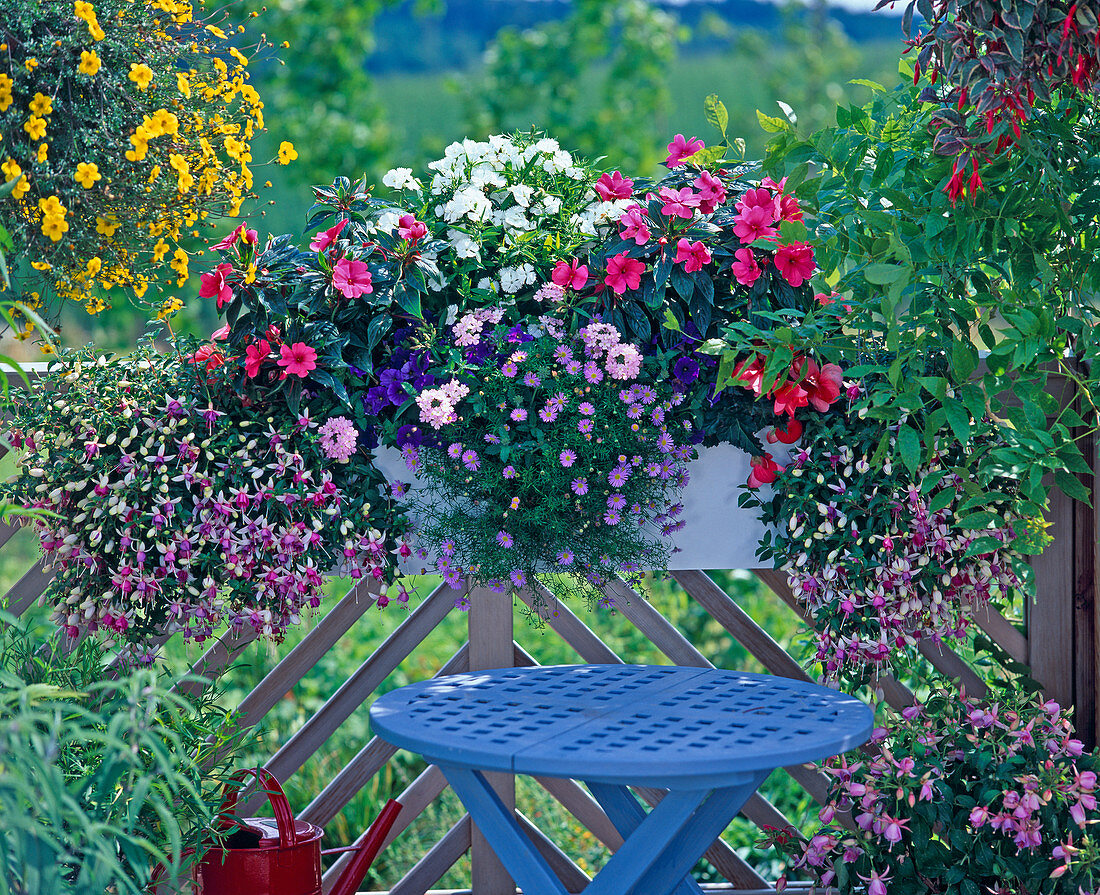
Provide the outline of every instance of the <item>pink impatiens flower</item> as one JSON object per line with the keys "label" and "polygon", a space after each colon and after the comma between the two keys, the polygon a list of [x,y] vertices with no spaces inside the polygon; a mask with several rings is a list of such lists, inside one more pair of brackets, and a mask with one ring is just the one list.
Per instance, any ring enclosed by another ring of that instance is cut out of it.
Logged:
{"label": "pink impatiens flower", "polygon": [[792,287],[798,288],[813,275],[815,267],[813,248],[809,243],[802,242],[782,245],[777,248],[774,259],[776,268]]}
{"label": "pink impatiens flower", "polygon": [[669,154],[664,163],[667,167],[672,168],[682,165],[687,159],[703,149],[705,145],[703,141],[694,137],[689,140],[685,139],[684,134],[677,134],[667,147]]}
{"label": "pink impatiens flower", "polygon": [[610,174],[604,173],[594,185],[595,192],[604,200],[609,201],[616,199],[627,199],[632,197],[634,183],[632,179],[625,177],[617,170]]}
{"label": "pink impatiens flower", "polygon": [[769,189],[761,187],[753,189],[748,189],[735,206],[739,212],[744,213],[753,208],[761,208],[769,213],[772,223],[779,218],[780,214],[779,202]]}
{"label": "pink impatiens flower", "polygon": [[372,276],[366,263],[355,259],[342,258],[334,265],[332,282],[335,289],[347,298],[355,298],[373,291]]}
{"label": "pink impatiens flower", "polygon": [[277,362],[278,365],[285,368],[284,375],[297,375],[303,378],[312,370],[316,368],[317,353],[313,348],[301,342],[297,342],[291,345],[284,344],[280,349],[280,358]]}
{"label": "pink impatiens flower", "polygon": [[700,196],[688,187],[678,189],[662,188],[657,195],[665,202],[661,210],[662,214],[671,217],[677,217],[685,219],[691,219],[700,203]]}
{"label": "pink impatiens flower", "polygon": [[271,345],[266,339],[262,339],[246,347],[246,358],[245,367],[246,375],[250,378],[254,378],[259,374],[263,361],[269,357],[271,353]]}
{"label": "pink impatiens flower", "polygon": [[314,237],[310,244],[310,249],[317,252],[322,252],[335,242],[336,239],[348,223],[348,219],[344,219],[332,227],[325,231],[318,232]]}
{"label": "pink impatiens flower", "polygon": [[640,278],[645,269],[644,263],[636,259],[629,258],[624,251],[607,260],[607,274],[603,282],[618,294],[622,294],[628,289],[633,290],[638,288],[640,284]]}
{"label": "pink impatiens flower", "polygon": [[233,246],[238,240],[252,246],[256,245],[258,241],[258,231],[247,229],[246,224],[242,223],[223,239],[213,247],[216,250],[227,250]]}
{"label": "pink impatiens flower", "polygon": [[712,213],[716,207],[724,203],[727,195],[725,186],[720,179],[710,172],[703,170],[696,180],[694,185],[700,197],[700,210],[707,214]]}
{"label": "pink impatiens flower", "polygon": [[579,265],[578,260],[574,259],[570,261],[561,260],[556,264],[551,276],[552,282],[563,288],[571,288],[578,290],[584,287],[588,279],[588,268],[584,265]]}
{"label": "pink impatiens flower", "polygon": [[677,244],[677,255],[674,259],[675,263],[683,263],[685,272],[689,273],[700,270],[711,261],[711,253],[701,241],[690,243],[687,238],[680,238]]}
{"label": "pink impatiens flower", "polygon": [[731,272],[739,284],[746,286],[752,286],[762,273],[751,248],[742,248],[735,252],[735,260],[731,266]]}
{"label": "pink impatiens flower", "polygon": [[621,239],[634,239],[637,245],[644,245],[652,236],[649,226],[651,222],[642,207],[635,204],[625,212],[619,221]]}
{"label": "pink impatiens flower", "polygon": [[745,208],[739,215],[734,224],[734,232],[739,238],[742,243],[750,243],[759,239],[775,239],[779,233],[773,225],[776,220],[772,210],[765,206],[758,205]]}
{"label": "pink impatiens flower", "polygon": [[232,289],[228,282],[228,278],[234,269],[229,263],[224,262],[217,265],[214,270],[203,274],[200,279],[200,297],[206,298],[217,297],[217,308],[220,309],[232,299]]}
{"label": "pink impatiens flower", "polygon": [[403,239],[414,245],[426,236],[428,232],[426,224],[418,220],[411,214],[405,214],[400,217],[398,223],[398,234]]}

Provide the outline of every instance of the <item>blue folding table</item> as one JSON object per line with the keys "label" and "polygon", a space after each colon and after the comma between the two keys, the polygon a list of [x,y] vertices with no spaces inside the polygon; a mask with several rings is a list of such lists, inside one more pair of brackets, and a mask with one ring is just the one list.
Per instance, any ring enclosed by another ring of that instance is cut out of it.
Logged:
{"label": "blue folding table", "polygon": [[[859,700],[813,684],[767,675],[684,667],[620,665],[582,665],[499,669],[446,676],[404,687],[379,697],[369,712],[375,732],[390,743],[417,752],[438,766],[524,895],[565,895],[567,891],[481,773],[489,771],[582,780],[625,840],[583,892],[589,895],[702,895],[689,871],[773,769],[829,757],[864,743],[873,729],[873,712]],[[667,788],[668,793],[648,815],[627,786]]]}

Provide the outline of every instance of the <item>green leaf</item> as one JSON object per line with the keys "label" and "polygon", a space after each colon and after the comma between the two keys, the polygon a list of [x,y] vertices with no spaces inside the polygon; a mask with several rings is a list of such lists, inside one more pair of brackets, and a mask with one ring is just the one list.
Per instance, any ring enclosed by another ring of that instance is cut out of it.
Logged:
{"label": "green leaf", "polygon": [[853,85],[864,86],[875,92],[885,93],[887,88],[875,81],[867,79],[860,78],[850,80],[849,83]]}
{"label": "green leaf", "polygon": [[909,425],[904,425],[899,428],[897,436],[897,445],[902,461],[912,472],[916,471],[920,464],[921,454],[921,443],[919,433]]}
{"label": "green leaf", "polygon": [[763,130],[769,133],[778,133],[790,130],[790,124],[784,119],[767,115],[761,111],[757,110],[757,118],[760,125]]}
{"label": "green leaf", "polygon": [[949,426],[956,437],[959,441],[965,443],[969,441],[971,433],[969,412],[960,401],[949,398],[944,401],[943,407]]}
{"label": "green leaf", "polygon": [[726,134],[729,119],[727,110],[716,94],[709,94],[704,101],[704,108],[706,119],[708,122],[718,129],[724,138]]}
{"label": "green leaf", "polygon": [[1055,471],[1054,476],[1056,485],[1060,489],[1068,496],[1075,500],[1091,505],[1089,493],[1086,487],[1073,475],[1060,469]]}
{"label": "green leaf", "polygon": [[666,306],[664,309],[664,318],[662,326],[666,329],[678,332],[681,330],[680,324],[670,308]]}
{"label": "green leaf", "polygon": [[899,265],[881,262],[868,265],[863,271],[864,278],[873,285],[888,285],[899,281],[908,274],[908,268]]}

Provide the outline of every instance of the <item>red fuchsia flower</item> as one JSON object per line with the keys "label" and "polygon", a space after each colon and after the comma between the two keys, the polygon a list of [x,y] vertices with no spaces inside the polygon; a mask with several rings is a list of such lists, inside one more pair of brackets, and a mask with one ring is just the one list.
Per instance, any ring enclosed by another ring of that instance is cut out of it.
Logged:
{"label": "red fuchsia flower", "polygon": [[622,294],[629,289],[633,290],[638,288],[640,284],[640,277],[645,269],[644,263],[636,259],[629,258],[624,251],[607,260],[607,273],[604,280],[605,284],[618,294]]}
{"label": "red fuchsia flower", "polygon": [[245,367],[246,375],[250,378],[254,378],[259,374],[263,361],[271,355],[271,345],[266,339],[262,339],[246,347],[246,356]]}
{"label": "red fuchsia flower", "polygon": [[280,349],[280,359],[276,362],[279,366],[284,367],[284,375],[297,375],[303,378],[311,371],[316,368],[317,353],[313,348],[301,342],[297,342],[291,345],[284,344]]}
{"label": "red fuchsia flower", "polygon": [[401,238],[413,245],[417,243],[427,235],[428,231],[426,224],[416,219],[414,215],[410,214],[405,214],[400,217],[398,223],[398,233]]}
{"label": "red fuchsia flower", "polygon": [[804,358],[801,368],[801,384],[808,392],[809,404],[821,412],[825,412],[839,397],[843,381],[843,371],[837,364],[827,363],[820,368],[812,358]]}
{"label": "red fuchsia flower", "polygon": [[246,228],[246,224],[242,223],[223,239],[213,247],[216,250],[229,250],[239,240],[251,246],[255,246],[258,241],[258,236],[257,231]]}
{"label": "red fuchsia flower", "polygon": [[608,201],[615,199],[627,199],[632,197],[634,183],[632,179],[624,176],[617,170],[610,174],[604,173],[594,185],[594,189],[603,200]]}
{"label": "red fuchsia flower", "polygon": [[677,254],[673,263],[683,263],[685,272],[689,273],[700,270],[711,261],[711,253],[701,241],[690,243],[687,238],[680,238],[677,244]]}
{"label": "red fuchsia flower", "polygon": [[803,424],[795,418],[791,417],[787,422],[784,427],[777,425],[767,434],[766,439],[771,445],[777,442],[787,444],[791,444],[797,441],[803,433]]}
{"label": "red fuchsia flower", "polygon": [[216,297],[219,310],[232,299],[233,294],[227,278],[233,273],[233,268],[228,262],[222,262],[212,271],[203,274],[200,279],[200,297],[205,298]]}
{"label": "red fuchsia flower", "polygon": [[748,487],[752,489],[758,488],[762,485],[773,483],[779,473],[785,471],[785,467],[778,465],[770,453],[766,453],[762,456],[750,458],[750,472],[747,482]]}
{"label": "red fuchsia flower", "polygon": [[700,196],[688,187],[679,189],[665,188],[660,189],[658,195],[664,202],[661,212],[666,216],[690,219],[694,216],[695,210],[700,204]]}
{"label": "red fuchsia flower", "polygon": [[333,287],[346,298],[355,298],[373,291],[372,276],[366,263],[355,259],[342,258],[334,265],[332,281]]}
{"label": "red fuchsia flower", "polygon": [[223,341],[227,340],[231,328],[227,322],[226,324],[211,334],[211,339],[214,341]]}
{"label": "red fuchsia flower", "polygon": [[619,220],[621,239],[634,239],[637,245],[643,245],[650,240],[652,234],[649,228],[650,220],[641,206],[636,205],[628,209]]}
{"label": "red fuchsia flower", "polygon": [[750,243],[759,239],[774,240],[778,235],[778,231],[773,225],[776,219],[769,208],[762,206],[753,206],[742,211],[734,222],[734,232],[739,238],[742,243]]}
{"label": "red fuchsia flower", "polygon": [[746,286],[752,286],[762,273],[751,248],[742,248],[735,252],[735,260],[731,266],[731,272],[739,284]]}
{"label": "red fuchsia flower", "polygon": [[562,260],[557,263],[551,275],[552,282],[563,288],[572,288],[577,291],[585,287],[588,279],[588,267],[580,264],[574,259],[569,261]]}
{"label": "red fuchsia flower", "polygon": [[694,137],[689,140],[685,139],[684,134],[677,134],[667,147],[669,154],[664,163],[667,167],[672,168],[682,165],[686,160],[704,148],[705,144],[702,140]]}
{"label": "red fuchsia flower", "polygon": [[333,244],[341,232],[348,223],[348,219],[344,219],[329,229],[316,233],[310,244],[310,249],[319,253],[325,251],[329,246]]}
{"label": "red fuchsia flower", "polygon": [[813,275],[815,265],[813,247],[808,243],[803,242],[781,245],[777,248],[774,258],[776,268],[792,287],[798,288]]}
{"label": "red fuchsia flower", "polygon": [[720,179],[710,172],[703,170],[699,175],[694,184],[700,198],[700,210],[705,214],[710,214],[719,206],[724,203],[727,197],[727,192],[725,186]]}
{"label": "red fuchsia flower", "polygon": [[224,355],[214,346],[209,344],[200,346],[191,356],[190,362],[194,364],[205,364],[206,370],[211,371],[225,363]]}
{"label": "red fuchsia flower", "polygon": [[776,414],[786,413],[793,418],[797,409],[807,406],[809,399],[809,391],[803,387],[800,382],[789,381],[772,393],[774,400],[774,410]]}

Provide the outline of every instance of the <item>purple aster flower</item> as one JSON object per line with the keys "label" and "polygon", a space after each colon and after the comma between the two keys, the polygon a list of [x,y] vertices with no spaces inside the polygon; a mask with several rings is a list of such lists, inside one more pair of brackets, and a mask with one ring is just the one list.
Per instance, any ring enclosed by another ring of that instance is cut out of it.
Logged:
{"label": "purple aster flower", "polygon": [[514,541],[511,535],[502,529],[496,536],[496,542],[501,546],[507,549],[512,548]]}
{"label": "purple aster flower", "polygon": [[500,444],[500,437],[493,433],[487,433],[482,437],[486,443],[493,444]]}
{"label": "purple aster flower", "polygon": [[645,465],[645,473],[651,478],[657,477],[660,473],[661,469],[660,464],[655,462],[651,462]]}
{"label": "purple aster flower", "polygon": [[620,493],[613,493],[607,500],[607,505],[610,510],[622,510],[626,505],[626,498]]}
{"label": "purple aster flower", "polygon": [[571,551],[567,550],[558,551],[557,558],[557,563],[562,566],[567,566],[572,564],[574,560],[574,556]]}
{"label": "purple aster flower", "polygon": [[459,610],[464,612],[468,612],[470,608],[469,594],[463,594],[455,599],[454,603],[454,607]]}
{"label": "purple aster flower", "polygon": [[675,445],[671,435],[669,434],[667,430],[663,430],[661,433],[657,443],[659,448],[662,453],[669,453],[674,449]]}
{"label": "purple aster flower", "polygon": [[477,452],[471,449],[466,451],[462,454],[462,463],[471,471],[477,471],[480,467],[480,461]]}
{"label": "purple aster flower", "polygon": [[462,455],[463,449],[462,443],[454,442],[447,447],[447,455],[453,459],[457,459]]}
{"label": "purple aster flower", "polygon": [[559,459],[562,467],[568,468],[573,466],[577,459],[577,454],[571,450],[567,449],[560,452]]}
{"label": "purple aster flower", "polygon": [[655,407],[651,413],[651,419],[654,424],[659,426],[663,424],[665,417],[665,413],[663,409],[659,407]]}
{"label": "purple aster flower", "polygon": [[518,372],[518,367],[513,361],[506,361],[501,367],[501,373],[505,376],[509,378],[515,377]]}
{"label": "purple aster flower", "polygon": [[456,544],[453,540],[447,539],[441,545],[441,551],[443,555],[448,557],[453,556],[456,548]]}
{"label": "purple aster flower", "polygon": [[539,412],[539,417],[543,422],[550,423],[556,420],[559,412],[557,408],[549,402]]}
{"label": "purple aster flower", "polygon": [[589,361],[584,368],[584,376],[587,381],[594,384],[599,383],[604,378],[604,374],[601,368],[593,361]]}
{"label": "purple aster flower", "polygon": [[631,419],[639,419],[642,415],[644,411],[643,405],[636,403],[631,405],[627,410],[627,417]]}
{"label": "purple aster flower", "polygon": [[572,360],[573,356],[570,347],[563,345],[558,345],[553,352],[553,357],[558,363],[565,364]]}
{"label": "purple aster flower", "polygon": [[608,480],[609,484],[616,488],[622,487],[626,482],[630,475],[630,471],[629,467],[620,465],[613,468],[608,475]]}
{"label": "purple aster flower", "polygon": [[513,479],[516,477],[517,473],[513,465],[508,465],[502,470],[502,474],[503,478],[508,479]]}
{"label": "purple aster flower", "polygon": [[547,403],[559,411],[565,408],[568,400],[564,392],[557,392]]}
{"label": "purple aster flower", "polygon": [[516,588],[522,588],[526,585],[527,581],[525,573],[521,570],[517,569],[510,572],[510,579]]}
{"label": "purple aster flower", "polygon": [[528,412],[522,408],[517,408],[512,411],[510,416],[513,421],[520,422],[527,420]]}
{"label": "purple aster flower", "polygon": [[650,405],[656,400],[657,395],[653,388],[647,385],[641,387],[639,393],[639,398],[643,404]]}
{"label": "purple aster flower", "polygon": [[523,378],[524,384],[532,388],[538,387],[541,382],[540,378],[533,372],[527,372]]}
{"label": "purple aster flower", "polygon": [[578,411],[583,415],[589,416],[594,415],[595,411],[594,405],[589,402],[583,402],[578,406]]}
{"label": "purple aster flower", "polygon": [[578,496],[584,496],[588,491],[588,484],[586,478],[581,477],[574,479],[571,483],[571,490]]}
{"label": "purple aster flower", "polygon": [[593,421],[590,419],[581,419],[577,425],[578,431],[586,434],[592,432],[594,425]]}
{"label": "purple aster flower", "polygon": [[603,519],[606,524],[610,526],[616,526],[621,520],[621,516],[617,511],[609,509],[604,515]]}
{"label": "purple aster flower", "polygon": [[577,360],[571,360],[566,363],[566,372],[570,375],[576,375],[580,373],[583,368],[583,364]]}
{"label": "purple aster flower", "polygon": [[399,498],[405,495],[409,487],[409,483],[399,481],[395,481],[390,484],[390,489],[393,496]]}

